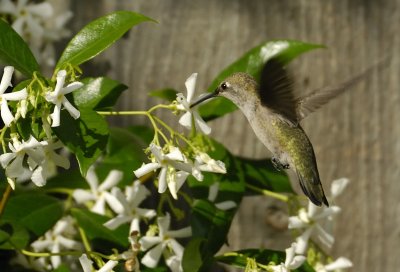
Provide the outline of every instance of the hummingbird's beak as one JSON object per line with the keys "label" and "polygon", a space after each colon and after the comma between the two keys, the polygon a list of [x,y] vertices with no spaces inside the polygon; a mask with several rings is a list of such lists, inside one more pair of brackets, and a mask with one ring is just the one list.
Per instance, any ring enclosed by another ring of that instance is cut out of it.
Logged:
{"label": "hummingbird's beak", "polygon": [[190,108],[192,108],[201,103],[209,99],[217,96],[218,94],[218,89],[213,92],[209,94],[205,95],[201,97],[196,101],[190,105]]}

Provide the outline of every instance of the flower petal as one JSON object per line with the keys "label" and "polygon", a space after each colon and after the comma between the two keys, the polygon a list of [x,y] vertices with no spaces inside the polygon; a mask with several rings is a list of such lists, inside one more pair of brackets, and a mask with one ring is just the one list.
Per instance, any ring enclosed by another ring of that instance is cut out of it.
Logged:
{"label": "flower petal", "polygon": [[161,243],[159,244],[147,252],[141,260],[141,263],[150,268],[155,268],[157,265],[161,256],[163,249],[163,244]]}
{"label": "flower petal", "polygon": [[350,180],[346,178],[339,178],[341,179],[334,180],[331,185],[331,197],[334,198],[335,198],[342,193],[347,186],[349,184]]}
{"label": "flower petal", "polygon": [[313,228],[308,228],[307,230],[303,232],[303,234],[296,238],[296,244],[295,253],[301,255],[306,253],[308,244],[308,241],[313,231]]}
{"label": "flower petal", "polygon": [[92,265],[93,263],[87,256],[86,254],[82,254],[80,258],[79,256],[79,261],[82,267],[84,272],[91,272],[93,267]]}
{"label": "flower petal", "polygon": [[225,211],[236,207],[238,205],[233,201],[223,201],[225,202],[216,203],[215,206],[219,209]]}
{"label": "flower petal", "polygon": [[163,240],[163,238],[158,236],[145,236],[140,239],[141,249],[144,251],[146,251],[157,244],[161,243]]}
{"label": "flower petal", "polygon": [[192,125],[192,113],[189,111],[188,111],[185,113],[180,117],[179,122],[180,124],[188,129],[191,129]]}
{"label": "flower petal", "polygon": [[106,178],[103,182],[98,188],[98,191],[103,192],[101,191],[105,191],[113,187],[118,184],[121,180],[123,176],[123,172],[118,170],[113,170],[111,171],[110,171]]}
{"label": "flower petal", "polygon": [[63,96],[62,103],[65,108],[74,119],[78,119],[80,116],[80,112],[64,97]]}
{"label": "flower petal", "polygon": [[14,117],[11,112],[9,108],[6,100],[4,99],[2,99],[1,102],[1,117],[4,123],[8,128],[14,119]]}
{"label": "flower petal", "polygon": [[195,91],[195,87],[198,74],[197,73],[193,73],[185,82],[185,84],[187,91],[187,100],[189,105],[192,100]]}
{"label": "flower petal", "polygon": [[72,92],[82,87],[84,84],[80,82],[73,82],[71,83],[62,89],[62,92],[64,95]]}
{"label": "flower petal", "polygon": [[106,262],[105,265],[98,270],[96,271],[99,272],[111,272],[114,267],[118,264],[118,261],[110,260]]}
{"label": "flower petal", "polygon": [[11,81],[12,76],[14,69],[14,67],[12,66],[6,66],[4,69],[3,75],[0,84],[0,95],[5,93],[4,92],[7,90],[8,87],[12,86]]}
{"label": "flower petal", "polygon": [[166,177],[167,171],[167,167],[163,167],[160,172],[159,174],[158,181],[158,192],[160,193],[164,193],[166,191],[167,187],[167,182]]}
{"label": "flower petal", "polygon": [[110,207],[116,214],[120,214],[124,212],[124,207],[116,197],[108,192],[103,192],[105,199],[105,200]]}
{"label": "flower petal", "polygon": [[95,197],[92,193],[82,189],[76,189],[75,191],[74,189],[73,195],[72,195],[76,202],[80,204],[92,200],[96,199],[95,198]]}
{"label": "flower petal", "polygon": [[109,220],[103,224],[104,226],[112,230],[114,230],[123,224],[124,224],[130,221],[131,219],[130,217],[123,215],[118,215],[118,216],[113,218]]}
{"label": "flower petal", "polygon": [[174,239],[169,239],[168,241],[168,245],[169,245],[176,256],[181,259],[182,258],[184,249],[182,245]]}
{"label": "flower petal", "polygon": [[349,268],[353,266],[352,262],[348,259],[343,257],[340,257],[333,262],[329,264],[324,267],[326,271],[335,271],[339,269],[344,269]]}
{"label": "flower petal", "polygon": [[194,117],[196,128],[200,130],[203,134],[207,135],[211,133],[211,129],[206,123],[200,116],[198,112],[194,110],[192,113]]}
{"label": "flower petal", "polygon": [[165,235],[169,236],[167,237],[178,238],[184,238],[188,237],[192,235],[192,230],[190,226],[177,230],[168,230]]}
{"label": "flower petal", "polygon": [[144,164],[138,169],[134,171],[135,176],[138,178],[139,178],[161,167],[162,166],[158,163],[147,163],[149,164]]}
{"label": "flower petal", "polygon": [[60,117],[61,105],[60,103],[56,103],[53,112],[50,116],[52,120],[52,127],[56,127],[60,126]]}

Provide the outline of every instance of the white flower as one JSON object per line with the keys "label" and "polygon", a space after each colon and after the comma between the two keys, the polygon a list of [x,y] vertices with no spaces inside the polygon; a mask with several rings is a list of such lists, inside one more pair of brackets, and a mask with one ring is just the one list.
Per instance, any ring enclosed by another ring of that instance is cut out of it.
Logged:
{"label": "white flower", "polygon": [[73,82],[69,84],[65,87],[63,87],[65,82],[66,72],[65,70],[62,70],[57,73],[57,80],[56,85],[54,91],[45,93],[46,100],[54,104],[55,104],[54,110],[51,115],[52,123],[52,127],[58,127],[60,124],[60,113],[62,104],[74,119],[78,119],[80,116],[80,112],[66,99],[65,95],[72,92],[77,89],[84,85],[80,82]]}
{"label": "white flower", "polygon": [[9,86],[12,86],[11,81],[12,76],[14,69],[14,67],[10,66],[5,66],[4,71],[0,85],[0,90],[1,112],[1,117],[3,121],[6,126],[10,126],[11,122],[15,119],[11,112],[8,106],[7,101],[12,100],[10,101],[15,101],[22,100],[27,98],[27,92],[25,88],[21,90],[16,92],[6,93],[5,92]]}
{"label": "white flower", "polygon": [[296,254],[295,250],[297,246],[296,243],[292,243],[291,247],[285,250],[286,254],[285,262],[275,266],[271,266],[272,271],[277,272],[288,272],[294,269],[298,268],[305,262],[306,258],[305,256],[300,255],[296,255]]}
{"label": "white flower", "polygon": [[217,203],[214,203],[217,197],[219,189],[219,182],[217,182],[210,186],[209,191],[208,199],[211,203],[212,201],[216,207],[221,210],[228,210],[236,207],[237,205],[234,201],[230,201],[230,200]]}
{"label": "white flower", "polygon": [[51,177],[57,173],[57,166],[67,169],[70,167],[70,162],[67,158],[55,152],[55,150],[65,147],[60,141],[55,142],[52,140],[48,140],[46,141],[42,141],[40,142],[43,147],[44,154],[44,158],[42,161],[33,172],[31,178],[34,183],[39,186],[42,186],[46,184],[47,179]]}
{"label": "white flower", "polygon": [[348,259],[344,257],[340,257],[331,263],[326,265],[318,264],[316,267],[316,271],[319,272],[326,272],[340,270],[350,268],[353,266],[352,262]]}
{"label": "white flower", "polygon": [[[48,250],[52,253],[58,253],[62,250],[78,250],[82,248],[81,243],[73,240],[74,235],[76,235],[76,231],[73,227],[73,219],[70,217],[65,217],[60,219],[52,229],[46,232],[44,236],[39,239],[31,244],[32,248],[37,252],[42,252]],[[61,263],[61,256],[54,255],[50,257],[50,261],[52,269],[57,268]],[[41,261],[45,263],[46,259],[41,257]]]}
{"label": "white flower", "polygon": [[138,207],[144,199],[146,199],[150,194],[146,187],[141,184],[140,181],[135,181],[132,186],[127,186],[125,189],[125,196],[118,187],[114,187],[111,192],[116,198],[120,205],[118,205],[124,209],[120,210],[115,210],[111,207],[117,215],[116,217],[104,223],[104,227],[105,226],[113,230],[117,228],[121,225],[125,223],[130,222],[130,234],[134,231],[140,232],[140,228],[139,225],[142,218],[150,219],[156,216],[156,211],[151,209],[146,209]]}
{"label": "white flower", "polygon": [[195,128],[199,130],[205,134],[210,134],[211,129],[205,122],[201,117],[197,111],[197,110],[190,108],[190,105],[192,101],[195,90],[195,86],[197,77],[197,73],[193,73],[186,81],[185,84],[187,91],[187,98],[181,93],[177,94],[178,109],[181,110],[186,111],[179,120],[180,124],[189,129],[191,129],[194,121]]}
{"label": "white flower", "polygon": [[[329,207],[316,207],[313,203],[309,201],[308,209],[307,212],[304,208],[300,209],[298,215],[289,217],[289,229],[302,229],[304,230],[303,234],[296,239],[297,243],[296,253],[300,254],[304,254],[306,252],[309,238],[314,235],[326,246],[330,248],[334,244],[334,239],[333,235],[327,232],[323,227],[323,223],[326,222],[332,221],[334,215],[340,212],[340,207],[333,205]],[[338,196],[344,189],[347,185],[349,181],[344,178],[332,181],[331,194],[331,200]]]}
{"label": "white flower", "polygon": [[115,170],[110,171],[110,172],[104,181],[99,185],[99,181],[97,177],[95,172],[94,167],[90,167],[87,174],[86,179],[90,187],[90,191],[85,190],[81,189],[76,189],[73,194],[73,196],[77,203],[84,203],[90,201],[94,201],[95,203],[91,209],[91,211],[104,215],[105,213],[105,204],[107,203],[114,210],[124,210],[120,203],[108,190],[117,185],[121,181],[123,174],[121,171]]}
{"label": "white flower", "polygon": [[[183,271],[180,264],[182,259],[184,248],[174,238],[183,238],[191,236],[191,228],[189,227],[177,230],[169,230],[170,224],[170,216],[168,213],[166,216],[157,218],[158,226],[159,231],[158,236],[145,236],[140,239],[141,246],[144,251],[148,251],[141,260],[141,263],[150,268],[154,268],[158,263],[161,256],[164,252],[164,257],[171,270],[175,271]],[[178,270],[177,270],[177,261],[179,265]],[[173,256],[176,257],[173,259],[169,259]]]}
{"label": "white flower", "polygon": [[205,153],[201,152],[202,153],[197,154],[195,158],[194,166],[192,172],[192,174],[197,180],[202,181],[204,177],[203,178],[202,171],[207,172],[220,173],[225,174],[226,172],[225,164],[221,161],[217,161],[209,157],[209,155]]}
{"label": "white flower", "polygon": [[[7,153],[0,155],[0,162],[2,167],[6,169],[6,177],[13,179],[21,179],[32,174],[31,172],[35,170],[36,167],[42,163],[45,157],[43,149],[41,143],[36,140],[32,135],[27,142],[24,141],[20,142],[16,139],[14,139],[14,143],[9,142],[9,148],[13,153]],[[23,166],[24,159],[27,154],[27,162],[29,169]],[[39,183],[35,183],[37,181],[33,180],[33,182],[38,186],[42,186],[45,184]]]}
{"label": "white flower", "polygon": [[[167,154],[162,153],[162,148],[153,143],[149,146],[154,158],[153,162],[143,165],[138,169],[134,171],[134,173],[138,179],[139,178],[153,171],[161,168],[158,178],[158,193],[164,193],[168,187],[171,194],[177,200],[177,193],[185,181],[190,172],[192,172],[192,168],[191,164],[187,162],[185,157],[178,148],[171,146],[169,148],[170,152]],[[180,171],[176,171],[177,168]]]}
{"label": "white flower", "polygon": [[90,272],[94,271],[101,272],[111,272],[114,267],[118,264],[118,262],[113,260],[109,260],[98,270],[94,270],[93,266],[93,262],[88,258],[86,254],[82,254],[79,260],[84,272]]}

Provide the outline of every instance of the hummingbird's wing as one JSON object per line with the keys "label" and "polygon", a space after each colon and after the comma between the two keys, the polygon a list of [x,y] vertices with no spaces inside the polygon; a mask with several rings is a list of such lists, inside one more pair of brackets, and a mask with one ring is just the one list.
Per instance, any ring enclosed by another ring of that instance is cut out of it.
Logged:
{"label": "hummingbird's wing", "polygon": [[303,97],[300,97],[297,101],[296,110],[297,108],[297,120],[299,121],[303,119],[311,113],[318,109],[322,106],[329,102],[331,99],[335,98],[368,77],[376,70],[386,65],[390,58],[385,58],[380,61],[376,64],[370,67],[353,77],[337,85],[328,86],[313,91],[309,94]]}
{"label": "hummingbird's wing", "polygon": [[297,125],[298,121],[297,112],[296,110],[298,101],[296,99],[293,92],[293,80],[283,64],[277,59],[272,58],[266,62],[261,73],[260,80],[259,96],[262,104],[282,116],[285,120],[294,125]]}

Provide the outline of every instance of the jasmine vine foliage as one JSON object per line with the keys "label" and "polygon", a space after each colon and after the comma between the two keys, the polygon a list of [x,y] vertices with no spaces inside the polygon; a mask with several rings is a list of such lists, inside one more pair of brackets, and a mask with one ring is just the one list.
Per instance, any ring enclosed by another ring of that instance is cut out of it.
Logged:
{"label": "jasmine vine foliage", "polygon": [[[196,72],[189,76],[186,82],[178,85],[179,92],[169,89],[151,93],[166,99],[166,103],[157,105],[145,111],[114,111],[113,107],[119,96],[127,87],[123,84],[107,77],[85,78],[79,66],[102,52],[131,28],[145,22],[155,22],[150,18],[130,11],[118,11],[92,21],[71,39],[55,65],[52,77],[47,77],[41,73],[41,67],[26,43],[24,33],[36,27],[36,23],[50,14],[50,7],[46,2],[2,1],[2,11],[11,22],[0,20],[0,60],[3,64],[0,85],[1,118],[3,122],[0,134],[1,146],[0,259],[2,271],[211,271],[221,263],[251,271],[334,271],[352,266],[348,259],[340,257],[335,260],[327,253],[335,240],[330,225],[340,210],[334,200],[346,187],[348,179],[333,181],[329,208],[318,208],[293,191],[285,174],[276,171],[268,160],[253,160],[234,156],[221,144],[209,137],[213,133],[205,120],[219,117],[233,110],[232,105],[221,102],[211,102],[199,109],[189,107],[195,99]],[[293,242],[281,251],[266,249],[243,249],[232,252],[219,252],[224,244],[233,218],[245,194],[260,194],[286,202],[290,209],[288,227],[294,234]],[[267,42],[251,50],[222,72],[211,85],[211,90],[220,78],[230,72],[244,71],[256,76],[269,58],[277,57],[289,61],[302,53],[322,46],[295,41],[280,40]],[[105,119],[110,115],[132,118],[139,115],[147,117],[149,127],[112,128]],[[169,111],[172,117],[176,117],[182,127],[174,128],[157,116],[157,111]],[[25,79],[13,76],[17,69]],[[25,9],[24,18],[17,17]]]}

